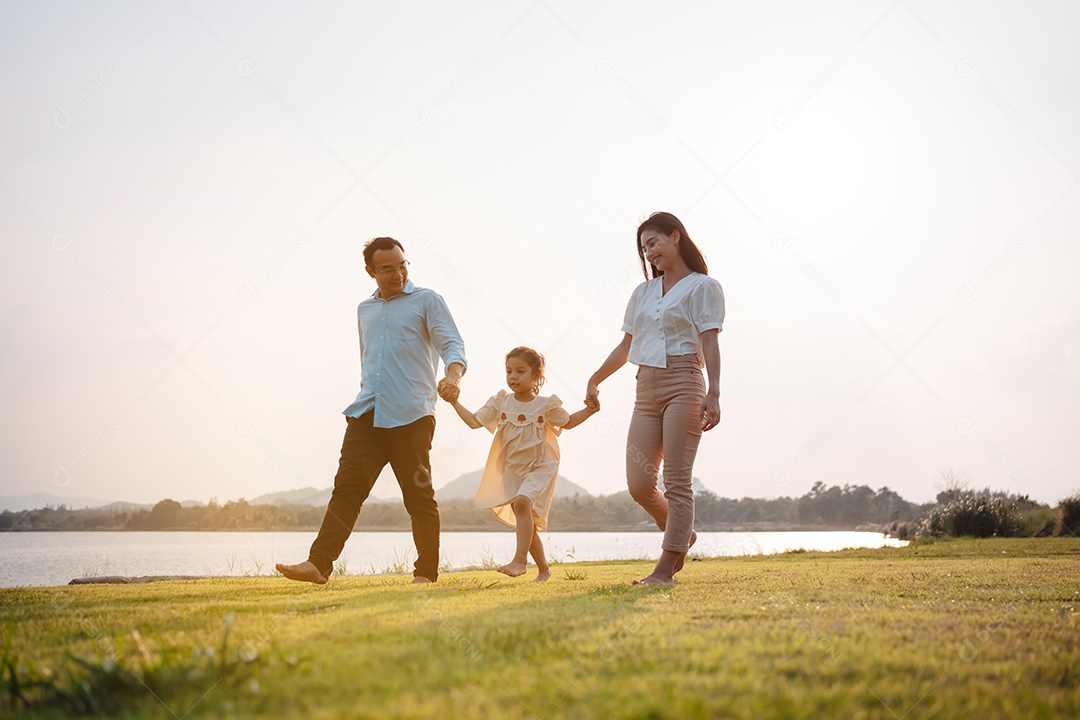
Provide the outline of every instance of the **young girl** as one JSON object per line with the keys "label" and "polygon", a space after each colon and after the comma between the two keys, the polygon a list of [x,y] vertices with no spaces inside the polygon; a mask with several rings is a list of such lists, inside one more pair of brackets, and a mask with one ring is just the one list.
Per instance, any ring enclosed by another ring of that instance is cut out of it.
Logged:
{"label": "young girl", "polygon": [[464,422],[473,429],[485,427],[495,435],[475,501],[477,505],[490,508],[499,520],[517,528],[517,550],[512,561],[498,568],[499,572],[516,577],[526,573],[527,559],[530,552],[538,568],[537,582],[549,580],[550,572],[539,533],[545,531],[560,460],[557,438],[561,430],[575,427],[597,411],[586,407],[571,415],[563,408],[559,397],[537,395],[544,382],[544,357],[530,347],[516,347],[506,355],[506,382],[512,393],[503,390],[493,396],[474,414],[456,401],[452,405]]}

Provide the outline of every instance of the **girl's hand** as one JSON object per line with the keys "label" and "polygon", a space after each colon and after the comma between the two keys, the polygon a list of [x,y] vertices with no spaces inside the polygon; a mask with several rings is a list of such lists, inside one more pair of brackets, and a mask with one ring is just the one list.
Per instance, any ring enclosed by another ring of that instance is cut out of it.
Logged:
{"label": "girl's hand", "polygon": [[710,394],[706,395],[702,402],[701,408],[702,418],[702,430],[707,431],[717,426],[720,420],[721,414],[719,403],[719,395]]}
{"label": "girl's hand", "polygon": [[599,393],[599,389],[597,383],[590,381],[587,386],[586,396],[584,401],[587,408],[594,412],[598,412],[600,409],[600,405],[598,397]]}
{"label": "girl's hand", "polygon": [[458,378],[448,375],[438,382],[437,391],[442,399],[452,404],[456,402],[460,395],[460,381]]}

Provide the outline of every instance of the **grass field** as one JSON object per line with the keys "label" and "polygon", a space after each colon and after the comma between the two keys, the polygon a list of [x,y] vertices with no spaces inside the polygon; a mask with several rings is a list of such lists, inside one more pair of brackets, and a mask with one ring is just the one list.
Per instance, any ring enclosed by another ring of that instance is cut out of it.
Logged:
{"label": "grass field", "polygon": [[627,580],[646,574],[650,563],[634,562],[557,565],[550,583],[539,585],[482,571],[445,574],[436,587],[406,586],[407,577],[336,577],[325,587],[296,585],[280,578],[221,579],[122,586],[0,589],[4,634],[2,713],[20,718],[67,717],[80,710],[127,718],[275,717],[294,718],[885,718],[1080,718],[1080,541],[1074,539],[942,540],[903,548],[702,560],[690,563],[671,588],[629,588]]}

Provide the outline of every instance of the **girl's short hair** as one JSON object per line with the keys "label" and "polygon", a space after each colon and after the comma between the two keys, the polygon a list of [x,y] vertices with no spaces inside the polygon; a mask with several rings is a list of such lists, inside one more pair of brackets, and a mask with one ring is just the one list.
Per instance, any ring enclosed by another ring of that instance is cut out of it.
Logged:
{"label": "girl's short hair", "polygon": [[534,383],[533,390],[536,394],[544,384],[546,380],[544,376],[545,360],[542,354],[535,350],[526,346],[518,346],[508,352],[505,358],[507,360],[514,357],[518,357],[522,358],[532,371],[534,376]]}

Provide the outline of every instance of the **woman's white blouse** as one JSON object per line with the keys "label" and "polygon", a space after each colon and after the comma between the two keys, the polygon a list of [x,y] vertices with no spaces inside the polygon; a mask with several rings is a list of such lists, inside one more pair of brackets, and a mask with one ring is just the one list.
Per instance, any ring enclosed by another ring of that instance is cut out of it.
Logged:
{"label": "woman's white blouse", "polygon": [[679,280],[667,293],[663,295],[662,277],[644,282],[635,289],[629,301],[624,318],[623,331],[633,335],[628,357],[630,363],[663,368],[667,366],[666,356],[697,354],[703,359],[700,334],[711,329],[722,330],[725,313],[725,302],[721,285],[709,276],[695,272]]}

